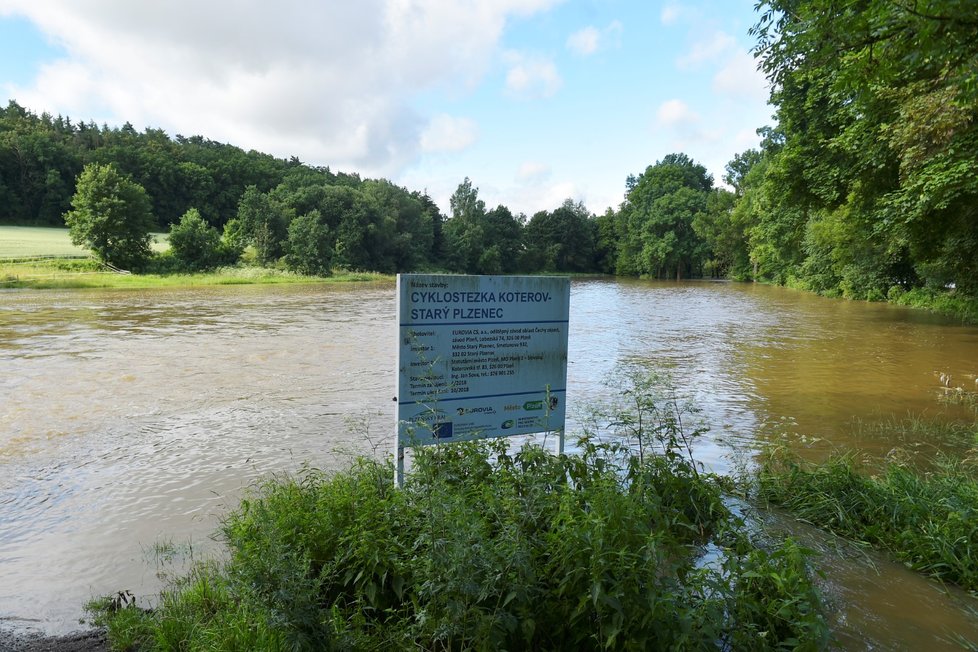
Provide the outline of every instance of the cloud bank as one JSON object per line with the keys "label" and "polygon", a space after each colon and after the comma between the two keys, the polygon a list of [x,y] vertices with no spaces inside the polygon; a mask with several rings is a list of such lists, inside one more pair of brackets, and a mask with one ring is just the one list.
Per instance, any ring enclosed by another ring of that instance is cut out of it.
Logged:
{"label": "cloud bank", "polygon": [[[297,156],[304,161],[380,175],[394,174],[424,151],[456,151],[473,143],[478,127],[461,117],[423,115],[411,105],[418,93],[435,88],[475,88],[497,55],[499,40],[508,20],[546,10],[559,0],[361,0],[357,3],[261,2],[257,0],[149,3],[120,0],[0,0],[0,13],[25,16],[66,53],[63,59],[45,63],[32,85],[9,90],[25,106],[116,124],[128,120],[139,128],[151,126],[186,135],[197,134],[282,156]],[[559,89],[559,76],[544,63],[529,59],[513,65],[508,86],[515,94],[545,95]]]}

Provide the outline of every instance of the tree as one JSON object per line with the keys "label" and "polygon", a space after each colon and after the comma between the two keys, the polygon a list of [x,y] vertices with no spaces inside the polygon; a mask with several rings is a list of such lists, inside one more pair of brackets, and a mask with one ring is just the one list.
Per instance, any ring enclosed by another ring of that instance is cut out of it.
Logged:
{"label": "tree", "polygon": [[684,154],[670,154],[654,165],[649,166],[639,178],[630,178],[628,182],[629,191],[621,212],[622,241],[619,248],[618,273],[650,275],[659,278],[674,276],[677,280],[701,272],[709,251],[704,239],[693,227],[695,220],[707,210],[708,197],[713,190],[713,179],[702,165],[697,164]]}
{"label": "tree", "polygon": [[692,225],[694,230],[705,242],[710,252],[710,257],[706,264],[713,278],[733,277],[739,279],[746,278],[749,272],[748,256],[746,242],[746,236],[740,223],[736,222],[733,217],[733,209],[735,202],[735,194],[721,189],[708,195],[706,210],[695,217]]}
{"label": "tree", "polygon": [[430,263],[434,240],[433,223],[431,215],[414,195],[386,180],[368,180],[362,184],[362,193],[373,200],[379,210],[379,221],[375,230],[376,269],[386,271],[411,271]]}
{"label": "tree", "polygon": [[74,209],[65,214],[65,220],[73,243],[90,248],[98,259],[113,266],[135,271],[143,270],[151,255],[151,230],[155,223],[152,215],[149,197],[141,186],[118,172],[113,165],[101,165],[96,163],[85,166],[76,183],[76,191],[71,202]]}
{"label": "tree", "polygon": [[567,198],[561,206],[552,212],[540,211],[531,218],[526,228],[526,240],[529,256],[533,263],[534,271],[539,270],[554,272],[580,272],[589,271],[593,268],[595,226],[591,221],[591,216],[583,204]]}
{"label": "tree", "polygon": [[767,182],[784,207],[803,216],[800,232],[804,232],[804,261],[795,268],[817,288],[858,297],[883,296],[892,285],[931,284],[978,296],[978,73],[978,21],[973,0],[863,0],[841,3],[834,0],[760,0],[760,19],[751,31],[758,39],[755,51],[773,87],[772,99],[785,144],[770,162]]}
{"label": "tree", "polygon": [[467,176],[450,198],[451,217],[445,224],[443,230],[445,242],[447,264],[452,271],[471,273],[481,273],[486,267],[495,268],[502,252],[498,251],[483,259],[487,251],[492,247],[492,243],[487,242],[486,217],[485,202],[478,197],[478,188],[474,187]]}
{"label": "tree", "polygon": [[232,262],[238,252],[232,252],[230,246],[224,244],[217,230],[206,223],[197,209],[191,208],[181,218],[179,222],[170,229],[169,242],[171,250],[182,269],[193,271],[210,269],[227,262]]}
{"label": "tree", "polygon": [[333,252],[333,243],[327,226],[323,223],[319,211],[315,209],[292,220],[288,229],[288,252],[285,257],[286,266],[291,270],[308,275],[327,276],[331,274],[331,268]]}
{"label": "tree", "polygon": [[257,260],[264,265],[274,263],[282,254],[282,246],[287,234],[287,229],[290,218],[290,211],[281,203],[252,185],[247,187],[238,204],[237,216],[228,222],[225,228],[225,233],[228,239],[233,245],[241,247],[249,245],[254,247]]}

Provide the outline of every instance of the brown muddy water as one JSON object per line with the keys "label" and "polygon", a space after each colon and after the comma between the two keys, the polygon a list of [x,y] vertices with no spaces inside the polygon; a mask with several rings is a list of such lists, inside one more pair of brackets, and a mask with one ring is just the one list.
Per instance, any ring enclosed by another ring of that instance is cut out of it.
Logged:
{"label": "brown muddy water", "polygon": [[[158,574],[172,557],[202,556],[218,549],[211,536],[224,513],[256,479],[302,467],[338,468],[354,454],[385,454],[391,449],[396,333],[394,284],[341,286],[248,286],[141,291],[0,291],[0,626],[57,633],[76,629],[86,599],[127,589],[147,600],[159,589]],[[694,399],[711,430],[696,446],[696,456],[715,472],[731,472],[765,441],[779,439],[814,457],[837,448],[855,448],[880,458],[894,447],[947,448],[948,442],[894,442],[852,427],[854,417],[870,422],[916,414],[940,420],[962,417],[935,401],[944,384],[978,390],[978,330],[922,313],[886,305],[831,300],[779,288],[735,283],[576,280],[572,282],[568,398],[571,416],[612,395],[605,382],[620,363],[637,363],[670,373],[680,395]],[[791,529],[819,549],[839,642],[846,649],[961,649],[962,638],[978,642],[978,600],[782,519],[771,526]]]}

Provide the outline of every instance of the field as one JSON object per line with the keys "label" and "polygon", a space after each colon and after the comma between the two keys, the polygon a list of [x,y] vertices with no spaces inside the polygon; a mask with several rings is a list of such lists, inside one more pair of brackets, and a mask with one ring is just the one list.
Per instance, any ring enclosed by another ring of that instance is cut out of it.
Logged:
{"label": "field", "polygon": [[[86,257],[90,254],[87,249],[72,244],[67,228],[0,226],[0,261],[43,258]],[[167,247],[165,234],[154,234],[153,250],[163,252]]]}
{"label": "field", "polygon": [[[229,267],[207,272],[188,274],[120,274],[108,270],[91,257],[86,249],[72,245],[66,228],[0,226],[0,289],[28,288],[39,289],[100,288],[143,288],[218,285],[345,282],[389,282],[391,278],[382,274],[338,271],[328,278],[305,276],[279,269],[244,266]],[[153,249],[159,253],[168,249],[167,234],[154,234]]]}
{"label": "field", "polygon": [[0,226],[0,260],[34,258],[65,257],[84,257],[88,255],[88,251],[84,248],[73,245],[68,235],[68,229],[62,228]]}

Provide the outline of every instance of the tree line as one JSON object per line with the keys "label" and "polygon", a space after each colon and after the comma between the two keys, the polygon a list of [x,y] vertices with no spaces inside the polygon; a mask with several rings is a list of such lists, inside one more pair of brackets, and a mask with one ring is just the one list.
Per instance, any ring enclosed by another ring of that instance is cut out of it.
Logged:
{"label": "tree line", "polygon": [[[629,178],[630,191],[620,210],[595,217],[582,203],[568,199],[556,208],[527,216],[500,205],[489,209],[470,179],[464,179],[450,198],[450,214],[445,216],[427,193],[408,190],[383,179],[368,179],[282,159],[197,137],[169,137],[157,128],[138,132],[129,124],[119,128],[72,122],[69,118],[36,115],[12,101],[0,113],[0,223],[69,226],[74,239],[106,262],[126,269],[171,271],[205,269],[237,262],[245,251],[260,265],[281,265],[301,273],[323,275],[335,268],[384,272],[435,270],[484,274],[524,272],[593,272],[696,276],[712,269],[700,225],[714,223],[723,204],[710,198],[719,193],[705,169],[682,154],[669,155],[636,178]],[[154,262],[149,244],[151,231],[169,231],[171,253]],[[674,204],[650,204],[656,197],[667,202],[682,188]],[[621,244],[630,237],[638,248]]]}
{"label": "tree line", "polygon": [[263,265],[282,265],[307,274],[326,274],[334,267],[385,272],[440,270],[471,273],[592,272],[674,279],[710,276],[787,284],[827,294],[866,299],[890,298],[918,287],[978,297],[978,24],[971,0],[887,1],[761,0],[753,29],[756,59],[771,83],[776,125],[760,127],[761,145],[736,155],[727,165],[722,185],[684,153],[667,154],[638,174],[625,178],[623,202],[598,216],[573,199],[533,215],[515,214],[505,206],[487,207],[469,178],[458,184],[446,216],[425,192],[411,191],[383,179],[366,179],[195,137],[170,137],[158,129],[111,128],[33,114],[12,101],[0,113],[0,222],[55,225],[85,222],[84,180],[112,171],[145,192],[142,215],[122,219],[171,233],[175,266],[203,268],[236,261],[245,250]]}

